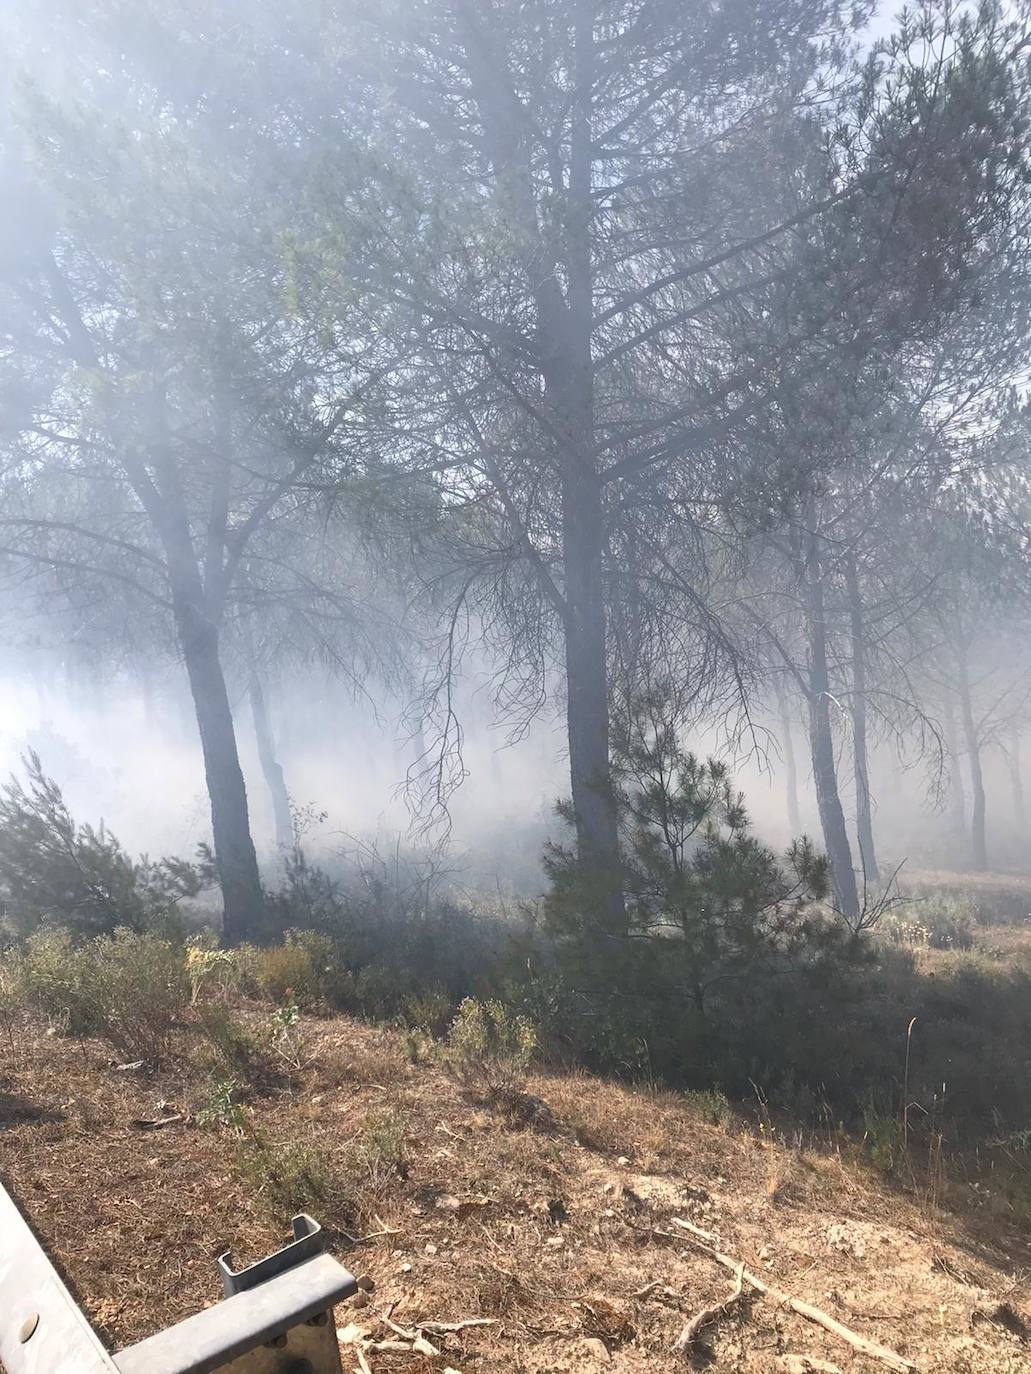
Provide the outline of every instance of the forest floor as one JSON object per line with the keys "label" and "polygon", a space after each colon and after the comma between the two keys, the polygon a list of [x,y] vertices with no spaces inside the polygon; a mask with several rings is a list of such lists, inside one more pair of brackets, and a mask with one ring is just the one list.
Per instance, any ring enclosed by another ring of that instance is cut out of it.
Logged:
{"label": "forest floor", "polygon": [[[328,1225],[336,1254],[375,1288],[336,1312],[346,1374],[359,1367],[355,1342],[390,1335],[383,1313],[402,1328],[487,1317],[491,1323],[432,1338],[440,1355],[369,1353],[373,1374],[493,1371],[551,1374],[710,1368],[752,1374],[882,1370],[888,1367],[769,1297],[737,1305],[689,1360],[671,1349],[688,1316],[731,1295],[735,1281],[675,1219],[688,1222],[773,1288],[813,1304],[860,1336],[894,1351],[925,1374],[1009,1374],[1031,1370],[1031,1234],[968,1199],[945,1208],[924,1186],[893,1187],[838,1141],[803,1140],[741,1113],[710,1125],[701,1100],[569,1073],[532,1075],[520,1118],[473,1103],[431,1057],[413,1052],[411,1038],[342,1018],[305,1020],[303,1061],[283,1085],[247,1101],[242,1146],[231,1128],[197,1120],[209,1090],[186,1058],[155,1077],[117,1067],[101,1043],[66,1041],[26,1022],[0,1052],[0,1173],[112,1348],[132,1342],[218,1299],[215,1255],[230,1246],[237,1261],[248,1261],[284,1243],[287,1203],[302,1203]],[[180,1117],[158,1130],[137,1123]]]}

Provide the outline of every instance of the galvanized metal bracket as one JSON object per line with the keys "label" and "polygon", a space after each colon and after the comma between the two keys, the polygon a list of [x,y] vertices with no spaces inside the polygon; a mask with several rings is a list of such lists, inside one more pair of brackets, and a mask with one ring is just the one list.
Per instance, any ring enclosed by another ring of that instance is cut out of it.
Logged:
{"label": "galvanized metal bracket", "polygon": [[105,1349],[7,1192],[0,1185],[0,1362],[7,1374],[209,1374],[216,1370],[231,1374],[341,1374],[333,1307],[358,1291],[354,1277],[324,1250],[324,1236],[318,1223],[304,1213],[293,1218],[293,1242],[240,1272],[232,1269],[228,1250],[217,1260],[226,1296],[221,1302],[112,1355]]}
{"label": "galvanized metal bracket", "polygon": [[238,1271],[231,1268],[231,1253],[228,1249],[216,1259],[222,1280],[224,1295],[228,1297],[254,1287],[281,1273],[302,1261],[322,1252],[324,1248],[324,1238],[321,1227],[310,1215],[301,1213],[292,1218],[293,1242],[270,1255]]}

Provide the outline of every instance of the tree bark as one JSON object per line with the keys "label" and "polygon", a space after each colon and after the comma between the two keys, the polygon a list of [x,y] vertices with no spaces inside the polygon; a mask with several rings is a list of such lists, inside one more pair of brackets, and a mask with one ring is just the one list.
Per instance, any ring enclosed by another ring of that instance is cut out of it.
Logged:
{"label": "tree bark", "polygon": [[175,621],[189,679],[201,741],[206,781],[210,802],[215,859],[223,896],[223,939],[229,945],[250,938],[259,922],[264,903],[255,849],[250,831],[246,790],[237,749],[232,713],[219,655],[217,630],[189,599],[185,600],[173,590]]}
{"label": "tree bark", "polygon": [[865,878],[876,880],[879,872],[873,830],[868,758],[867,725],[867,677],[865,627],[858,573],[854,558],[849,557],[846,567],[846,581],[849,600],[852,668],[852,690],[850,711],[853,737],[857,834],[862,872]]}
{"label": "tree bark", "polygon": [[272,800],[275,840],[278,848],[287,850],[293,848],[294,838],[290,802],[282,768],[276,756],[272,731],[263,687],[257,672],[253,671],[249,674],[248,691],[260,764]]}
{"label": "tree bark", "polygon": [[781,735],[785,766],[787,813],[791,839],[797,838],[802,832],[798,794],[797,767],[794,745],[792,724],[786,695],[782,687],[778,686],[777,693]]}
{"label": "tree bark", "polygon": [[971,830],[971,858],[974,871],[986,871],[988,867],[986,836],[986,800],[981,759],[981,746],[973,710],[965,645],[957,650],[958,673],[957,678],[962,722],[970,775],[972,799]]}
{"label": "tree bark", "polygon": [[560,488],[563,578],[561,613],[567,696],[566,709],[571,791],[579,858],[595,869],[601,894],[597,915],[600,928],[610,935],[626,934],[626,913],[621,881],[617,818],[610,771],[606,597],[602,579],[605,524],[601,481],[595,449],[594,361],[592,351],[594,318],[592,246],[593,194],[594,0],[574,0],[571,65],[574,89],[570,125],[568,186],[561,235],[543,232],[518,118],[510,93],[512,78],[494,48],[491,26],[482,24],[478,6],[460,6],[471,84],[484,122],[484,139],[504,197],[537,313],[537,345]]}
{"label": "tree bark", "polygon": [[596,868],[603,896],[601,916],[608,934],[625,935],[626,916],[621,877],[617,816],[610,771],[609,698],[606,601],[603,574],[605,522],[601,483],[594,453],[593,272],[591,260],[592,182],[593,159],[591,123],[594,71],[593,5],[590,0],[577,0],[574,49],[575,106],[571,128],[568,219],[566,229],[568,285],[564,309],[555,312],[551,301],[542,302],[551,318],[553,346],[549,369],[554,386],[561,453],[561,484],[565,611],[565,659],[567,694],[567,720],[571,789],[580,858]]}
{"label": "tree bark", "polygon": [[955,714],[951,693],[945,693],[944,716],[945,743],[948,754],[950,769],[949,799],[950,821],[955,837],[961,841],[966,839],[966,801],[960,762],[960,752],[958,744]]}
{"label": "tree bark", "polygon": [[832,894],[836,909],[849,919],[859,916],[860,906],[848,835],[838,789],[833,734],[831,726],[823,577],[816,535],[811,537],[806,569],[806,616],[809,651],[809,732],[816,796],[830,870]]}

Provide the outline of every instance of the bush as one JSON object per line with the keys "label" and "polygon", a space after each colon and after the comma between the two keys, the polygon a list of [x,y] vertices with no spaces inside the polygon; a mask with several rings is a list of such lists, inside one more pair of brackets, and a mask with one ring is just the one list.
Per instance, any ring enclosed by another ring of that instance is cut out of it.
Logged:
{"label": "bush", "polygon": [[281,1076],[282,1066],[272,1048],[273,1032],[271,1024],[259,1031],[249,1028],[233,1017],[225,1006],[209,1005],[201,1007],[198,1026],[202,1039],[199,1058],[202,1067],[208,1070],[216,1080],[233,1081],[239,1087],[273,1081]]}
{"label": "bush", "polygon": [[[628,723],[614,734],[612,753],[621,841],[620,870],[606,876],[622,887],[628,925],[627,940],[600,937],[598,868],[561,846],[550,846],[544,861],[552,886],[544,907],[547,925],[567,951],[582,985],[594,988],[606,999],[613,991],[663,1006],[670,1017],[681,1018],[686,1000],[700,1019],[708,1018],[729,989],[841,955],[849,945],[848,932],[818,908],[827,888],[827,865],[805,838],[796,841],[782,860],[752,834],[742,796],[732,790],[726,766],[714,758],[703,762],[681,747],[675,717],[661,695],[638,702]],[[559,813],[571,823],[571,810],[564,806]]]}
{"label": "bush", "polygon": [[250,957],[250,972],[259,993],[273,1002],[280,1003],[290,994],[301,1000],[314,1001],[317,997],[317,975],[310,953],[302,945],[282,944],[254,950]]}
{"label": "bush", "polygon": [[68,1034],[101,1036],[125,1059],[158,1064],[167,1054],[171,1034],[180,1022],[189,999],[189,982],[184,958],[171,944],[155,935],[119,929],[111,935],[100,936],[85,945],[76,946],[66,931],[39,932],[29,938],[20,961],[20,976],[26,1000]]}
{"label": "bush", "polygon": [[241,1137],[237,1150],[237,1168],[244,1180],[262,1199],[277,1221],[285,1222],[301,1211],[322,1215],[327,1209],[351,1211],[349,1201],[344,1195],[322,1151],[312,1142],[296,1140],[275,1142],[259,1132]]}
{"label": "bush", "polygon": [[402,1013],[405,1024],[411,1028],[424,1031],[434,1036],[443,1034],[454,1016],[455,1008],[451,997],[446,990],[438,985],[432,985],[428,988],[406,995],[403,1000]]}
{"label": "bush", "polygon": [[242,980],[241,962],[236,952],[218,948],[213,933],[206,933],[188,945],[186,952],[186,965],[190,986],[190,1003],[195,1006],[202,1000],[212,1000],[225,1003],[240,989]]}
{"label": "bush", "polygon": [[24,759],[28,787],[13,777],[0,791],[0,891],[7,920],[17,934],[26,935],[45,923],[59,925],[81,938],[125,927],[135,930],[177,928],[177,907],[183,899],[198,895],[213,879],[213,866],[205,853],[198,865],[170,857],[155,863],[144,856],[134,861],[106,829],[77,824],[69,812],[58,785],[44,774],[39,757],[31,751]]}
{"label": "bush", "polygon": [[157,1065],[166,1055],[173,1030],[179,1025],[190,996],[184,957],[169,943],[156,936],[118,929],[113,935],[99,937],[80,953],[88,964],[87,978],[92,994],[98,1032],[127,1060],[140,1059]]}
{"label": "bush", "polygon": [[409,1166],[407,1117],[399,1110],[370,1115],[367,1119],[356,1146],[356,1162],[368,1176],[372,1187],[380,1185],[389,1177],[395,1176],[403,1180],[407,1179]]}
{"label": "bush", "polygon": [[308,1010],[332,1003],[339,1004],[346,999],[349,978],[336,943],[327,933],[311,930],[287,930],[281,943],[267,946],[242,946],[235,953],[235,959],[240,969],[242,985],[260,996],[280,1004],[290,996]]}
{"label": "bush", "polygon": [[974,943],[975,927],[975,913],[971,903],[961,898],[941,896],[927,898],[892,912],[882,919],[878,928],[880,935],[891,943],[944,950],[949,949],[971,949]]}
{"label": "bush", "polygon": [[243,1137],[245,1126],[245,1119],[242,1108],[236,1099],[238,1084],[236,1080],[231,1078],[217,1078],[213,1083],[207,1099],[195,1116],[199,1125],[216,1126],[230,1129],[239,1137]]}
{"label": "bush", "polygon": [[92,1035],[98,1029],[97,1016],[88,975],[88,961],[67,932],[62,930],[41,930],[30,936],[17,962],[18,980],[27,1006],[43,1014],[60,1033],[76,1036]]}
{"label": "bush", "polygon": [[467,997],[461,1003],[448,1035],[444,1055],[444,1063],[466,1088],[488,1099],[499,1099],[515,1092],[537,1049],[537,1037],[535,1029],[526,1017],[512,1012],[497,1000],[480,1001]]}

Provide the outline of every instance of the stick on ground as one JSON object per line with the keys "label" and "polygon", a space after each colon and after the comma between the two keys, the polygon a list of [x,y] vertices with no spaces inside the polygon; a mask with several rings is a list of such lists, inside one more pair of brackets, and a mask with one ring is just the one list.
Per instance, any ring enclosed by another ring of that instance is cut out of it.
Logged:
{"label": "stick on ground", "polygon": [[688,1320],[674,1344],[673,1351],[678,1354],[689,1355],[694,1353],[703,1329],[716,1322],[735,1309],[744,1297],[744,1263],[738,1265],[735,1290],[729,1297],[717,1304],[702,1309]]}
{"label": "stick on ground", "polygon": [[787,1307],[851,1345],[855,1349],[870,1357],[881,1361],[898,1374],[912,1374],[916,1369],[915,1364],[897,1353],[863,1337],[818,1308],[772,1287],[743,1267],[740,1261],[721,1253],[695,1235],[696,1227],[673,1217],[671,1222],[685,1230],[684,1241],[707,1255],[723,1267],[736,1274],[740,1269],[744,1282],[760,1293],[780,1305]]}

